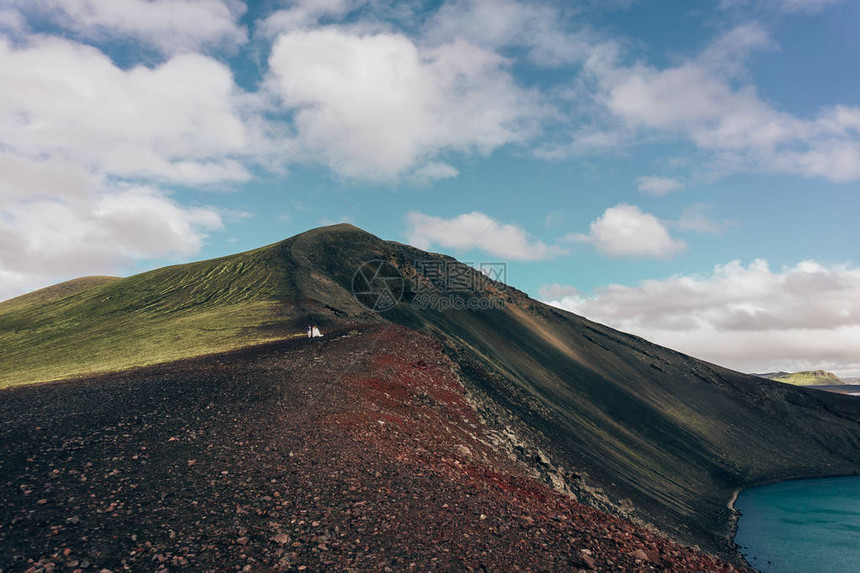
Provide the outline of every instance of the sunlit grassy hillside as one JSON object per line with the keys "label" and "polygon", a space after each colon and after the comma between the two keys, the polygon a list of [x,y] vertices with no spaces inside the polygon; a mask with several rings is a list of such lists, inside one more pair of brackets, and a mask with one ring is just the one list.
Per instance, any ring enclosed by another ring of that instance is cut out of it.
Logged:
{"label": "sunlit grassy hillside", "polygon": [[803,371],[791,373],[785,372],[770,373],[759,375],[761,376],[776,381],[799,386],[838,385],[846,384],[845,382],[831,372],[819,370],[813,371]]}
{"label": "sunlit grassy hillside", "polygon": [[284,327],[291,314],[291,305],[285,303],[293,293],[287,266],[282,264],[278,247],[268,247],[219,259],[163,268],[127,278],[91,277],[71,281],[0,303],[0,387],[65,378],[88,373],[117,370],[225,350],[287,336],[292,332]]}

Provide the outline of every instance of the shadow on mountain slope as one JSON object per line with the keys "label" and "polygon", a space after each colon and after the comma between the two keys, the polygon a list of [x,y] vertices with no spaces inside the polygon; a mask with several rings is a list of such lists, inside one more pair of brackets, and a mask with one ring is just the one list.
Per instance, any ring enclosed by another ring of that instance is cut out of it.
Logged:
{"label": "shadow on mountain slope", "polygon": [[[491,430],[494,446],[528,465],[543,481],[592,505],[656,527],[683,540],[732,557],[731,512],[727,504],[739,487],[793,477],[848,474],[860,471],[860,400],[779,384],[712,365],[531,300],[521,292],[486,279],[450,258],[379,239],[347,224],[310,231],[269,247],[230,257],[164,269],[117,281],[13,315],[24,334],[6,336],[7,352],[25,352],[46,356],[57,341],[71,348],[79,348],[62,330],[52,330],[48,319],[38,337],[25,329],[26,316],[85,316],[73,328],[88,335],[88,344],[116,348],[110,325],[129,317],[141,317],[158,336],[151,337],[131,320],[125,337],[151,342],[155,349],[171,343],[161,335],[181,325],[179,346],[199,335],[215,341],[204,348],[212,352],[237,343],[234,333],[258,341],[302,330],[307,319],[329,327],[392,322],[424,333],[439,341],[460,370],[469,398]],[[383,314],[372,312],[358,302],[351,291],[356,269],[370,260],[384,260],[403,274],[405,291],[401,302]],[[472,288],[440,293],[422,262],[449,265],[471,280]],[[412,304],[428,291],[463,301],[491,301],[493,309],[440,311]],[[220,339],[201,327],[219,329],[218,320],[227,320]],[[369,336],[368,347],[389,342]],[[1,314],[0,325],[15,322]],[[96,304],[107,297],[107,308]]]}
{"label": "shadow on mountain slope", "polygon": [[324,340],[297,339],[94,378],[5,390],[0,405],[0,561],[2,571],[103,570],[165,571],[169,570],[338,571],[514,571],[518,570],[735,571],[733,566],[576,502],[533,479],[526,467],[510,459],[492,444],[492,429],[481,422],[466,396],[457,368],[438,341],[401,326],[377,324],[330,332]]}
{"label": "shadow on mountain slope", "polygon": [[397,266],[407,280],[404,300],[381,317],[439,337],[461,367],[485,417],[512,434],[511,449],[544,470],[547,481],[569,490],[585,501],[651,523],[686,540],[729,555],[732,514],[728,504],[738,487],[794,477],[856,473],[860,468],[860,401],[775,383],[715,366],[534,301],[515,289],[477,277],[481,290],[453,293],[461,298],[488,297],[503,301],[503,308],[487,310],[448,310],[418,309],[411,304],[423,279],[414,261],[456,261],[395,243],[383,242],[353,227],[343,226],[303,234],[281,246],[298,268],[323,269],[298,273],[317,281],[301,285],[309,293],[322,280],[321,301],[348,314],[357,312],[348,291],[353,272],[365,259],[378,258]]}

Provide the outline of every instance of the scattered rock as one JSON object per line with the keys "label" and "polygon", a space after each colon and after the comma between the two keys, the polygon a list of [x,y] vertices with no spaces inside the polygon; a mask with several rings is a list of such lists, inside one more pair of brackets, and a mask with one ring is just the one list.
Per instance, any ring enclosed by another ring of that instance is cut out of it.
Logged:
{"label": "scattered rock", "polygon": [[587,554],[581,554],[580,559],[581,563],[589,570],[596,570],[596,563],[593,557]]}
{"label": "scattered rock", "polygon": [[[231,360],[216,356],[44,387],[15,389],[27,400],[0,400],[0,436],[31,436],[25,439],[0,439],[0,571],[94,573],[106,564],[116,571],[462,571],[702,571],[728,573],[732,567],[697,550],[677,545],[625,521],[580,504],[532,477],[522,464],[496,448],[440,343],[402,328],[388,325],[366,327],[366,332],[313,345],[292,341],[237,352]],[[12,562],[8,555],[33,558]],[[34,435],[33,425],[47,429]]]}

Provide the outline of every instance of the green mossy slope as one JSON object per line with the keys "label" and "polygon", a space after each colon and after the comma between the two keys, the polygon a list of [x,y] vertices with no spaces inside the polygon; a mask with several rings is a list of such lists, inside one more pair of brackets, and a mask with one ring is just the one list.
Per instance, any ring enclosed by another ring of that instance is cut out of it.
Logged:
{"label": "green mossy slope", "polygon": [[231,349],[287,336],[296,331],[286,329],[292,314],[289,302],[294,296],[287,267],[278,258],[278,248],[270,247],[228,257],[159,269],[123,279],[93,278],[79,279],[0,303],[0,387],[66,378],[96,372],[113,371]]}

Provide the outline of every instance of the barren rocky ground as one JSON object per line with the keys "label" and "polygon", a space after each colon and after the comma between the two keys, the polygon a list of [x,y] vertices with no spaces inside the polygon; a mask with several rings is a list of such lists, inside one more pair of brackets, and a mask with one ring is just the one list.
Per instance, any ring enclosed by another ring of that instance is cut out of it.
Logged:
{"label": "barren rocky ground", "polygon": [[0,393],[0,571],[242,570],[251,571],[545,571],[733,571],[733,566],[575,502],[530,478],[523,468],[492,447],[485,427],[467,401],[455,367],[435,341],[402,327],[379,325],[332,333],[323,340],[301,339],[123,373],[59,383],[15,388]]}

